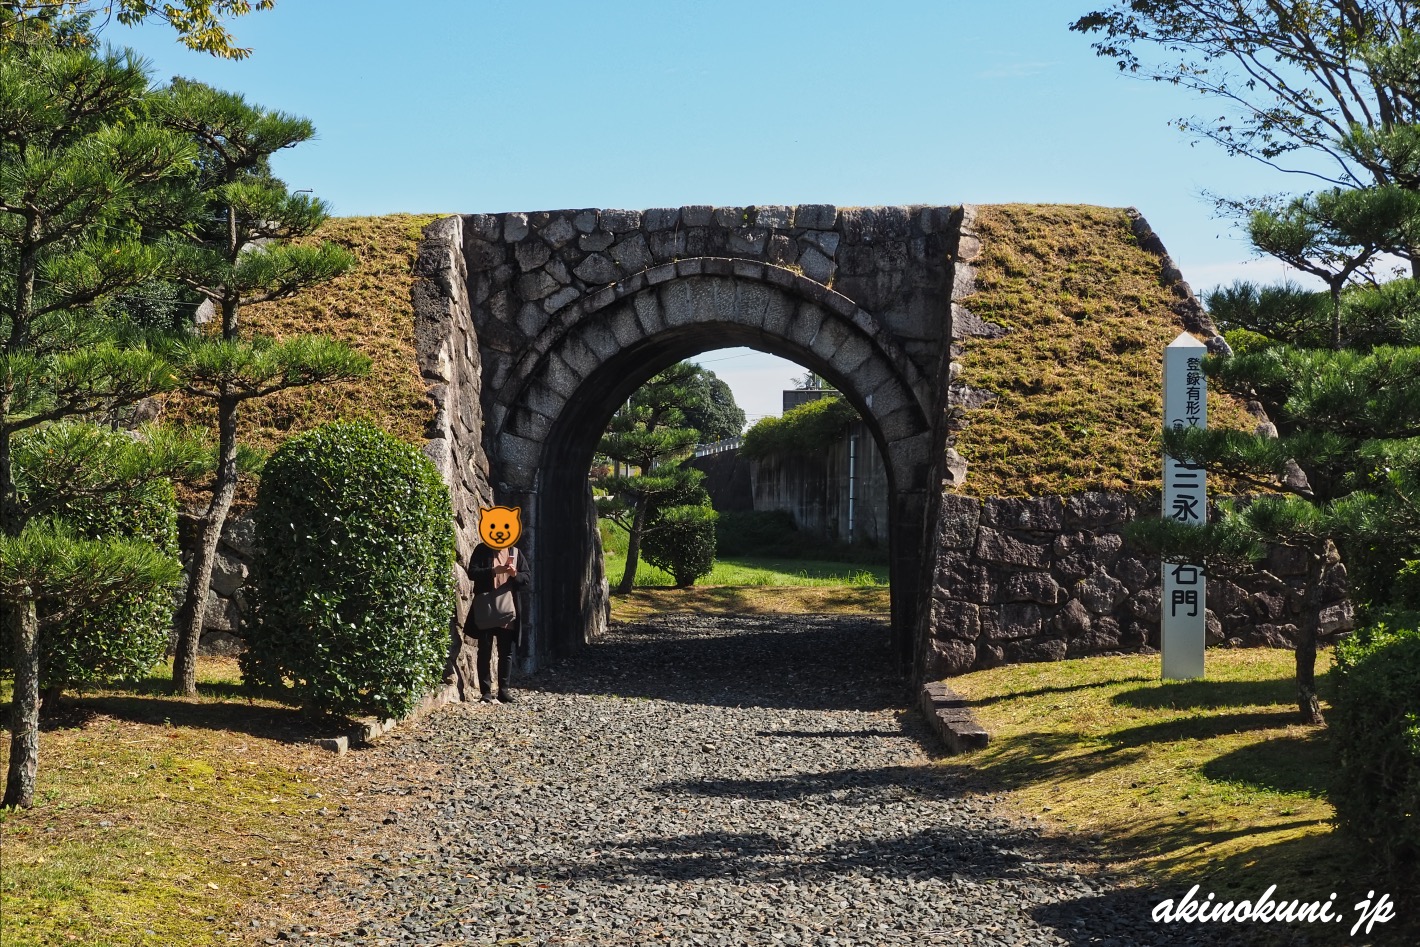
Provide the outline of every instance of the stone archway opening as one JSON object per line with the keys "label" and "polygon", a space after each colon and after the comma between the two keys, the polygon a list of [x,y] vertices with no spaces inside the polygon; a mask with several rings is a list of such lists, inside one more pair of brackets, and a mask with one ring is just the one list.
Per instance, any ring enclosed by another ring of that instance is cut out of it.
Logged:
{"label": "stone archway opening", "polygon": [[[669,366],[724,345],[723,335],[712,340],[694,332],[685,336],[653,339],[607,364],[584,383],[572,405],[549,434],[540,470],[536,526],[541,548],[539,563],[547,582],[548,594],[541,599],[546,637],[531,644],[534,649],[541,648],[543,659],[576,652],[601,625],[606,605],[604,581],[614,588],[620,576],[603,574],[605,560],[597,538],[596,517],[586,479],[596,447],[614,412],[642,385]],[[804,358],[802,353],[784,350],[769,352],[791,360]],[[836,385],[831,368],[812,368]],[[867,422],[869,432],[881,449],[882,434]],[[863,406],[853,405],[862,416]]]}
{"label": "stone archway opening", "polygon": [[685,358],[726,345],[743,345],[790,359],[823,376],[838,388],[863,419],[885,460],[889,497],[889,537],[894,636],[904,666],[910,657],[916,600],[912,583],[903,579],[918,572],[921,553],[921,505],[930,432],[910,374],[886,340],[874,338],[871,318],[852,306],[852,317],[752,277],[701,273],[668,280],[571,320],[543,351],[524,359],[502,396],[506,405],[490,448],[490,467],[506,475],[495,480],[503,502],[523,506],[528,547],[539,585],[525,648],[531,666],[577,651],[604,625],[607,605],[605,579],[587,473],[598,441],[615,409],[656,373]]}

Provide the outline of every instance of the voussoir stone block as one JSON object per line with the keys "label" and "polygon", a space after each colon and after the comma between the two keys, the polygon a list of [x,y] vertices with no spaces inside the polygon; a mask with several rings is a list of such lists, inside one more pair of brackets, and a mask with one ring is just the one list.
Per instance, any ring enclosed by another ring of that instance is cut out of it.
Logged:
{"label": "voussoir stone block", "polygon": [[765,332],[774,335],[784,335],[794,311],[794,303],[792,299],[782,293],[771,293],[765,310],[762,317],[762,326]]}
{"label": "voussoir stone block", "polygon": [[[665,327],[664,314],[658,293],[650,292],[640,294],[634,297],[632,305],[644,334],[653,335],[663,331]],[[684,285],[677,283],[672,283],[667,286]],[[665,293],[665,288],[660,291]]]}
{"label": "voussoir stone block", "polygon": [[808,347],[819,331],[825,319],[825,314],[817,305],[800,302],[789,325],[787,335],[792,342],[802,347]]}
{"label": "voussoir stone block", "polygon": [[756,327],[762,326],[764,316],[772,299],[780,294],[763,283],[740,281],[735,286],[735,301],[738,323]]}
{"label": "voussoir stone block", "polygon": [[[811,341],[809,347],[813,353],[830,362],[840,346],[847,341],[852,330],[840,320],[827,319]],[[884,410],[891,410],[890,406]]]}

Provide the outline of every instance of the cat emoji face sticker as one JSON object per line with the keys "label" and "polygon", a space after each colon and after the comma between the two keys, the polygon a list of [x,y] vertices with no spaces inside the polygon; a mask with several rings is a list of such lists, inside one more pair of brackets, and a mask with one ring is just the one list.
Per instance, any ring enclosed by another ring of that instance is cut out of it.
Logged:
{"label": "cat emoji face sticker", "polygon": [[500,550],[510,547],[521,537],[521,507],[500,507],[494,506],[481,511],[479,525],[479,533],[483,542],[492,548]]}

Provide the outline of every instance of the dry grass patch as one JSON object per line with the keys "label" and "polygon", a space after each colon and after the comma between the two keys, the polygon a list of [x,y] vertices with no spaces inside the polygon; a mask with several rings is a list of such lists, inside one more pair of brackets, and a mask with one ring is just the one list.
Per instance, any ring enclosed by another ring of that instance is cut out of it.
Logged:
{"label": "dry grass patch", "polygon": [[[969,425],[957,437],[957,448],[971,466],[964,491],[975,496],[1021,496],[1101,490],[1141,491],[1162,486],[1158,438],[1162,414],[1161,378],[1163,349],[1180,331],[1170,290],[1160,283],[1161,259],[1139,247],[1123,210],[1087,206],[997,205],[980,207],[976,223],[984,246],[976,267],[977,291],[965,301],[972,313],[1011,330],[999,340],[969,339],[961,360],[965,382],[997,394],[997,400],[967,414]],[[1216,391],[1209,396],[1210,426],[1252,431],[1255,422],[1234,398]]]}
{"label": "dry grass patch", "polygon": [[[306,291],[295,298],[249,307],[241,313],[244,328],[279,339],[299,334],[320,333],[345,342],[374,360],[370,375],[358,381],[291,390],[248,403],[240,410],[244,444],[270,451],[285,438],[333,420],[368,420],[409,443],[422,443],[424,427],[434,414],[416,363],[413,310],[410,295],[418,243],[423,227],[440,216],[399,214],[377,217],[334,218],[328,221],[313,239],[330,240],[355,253],[357,264],[340,278]],[[168,419],[215,429],[215,413],[206,405],[171,395],[167,408]]]}
{"label": "dry grass patch", "polygon": [[[31,810],[0,812],[3,869],[0,873],[0,941],[5,947],[207,945],[272,935],[269,925],[251,929],[250,921],[285,917],[289,890],[314,886],[313,877],[370,818],[349,821],[369,804],[343,782],[358,756],[337,758],[302,741],[330,733],[287,706],[239,697],[235,660],[203,657],[199,665],[201,697],[190,699],[164,695],[167,676],[157,675],[130,691],[98,691],[73,701],[42,732],[36,805]],[[0,770],[8,763],[8,731],[0,748]]]}

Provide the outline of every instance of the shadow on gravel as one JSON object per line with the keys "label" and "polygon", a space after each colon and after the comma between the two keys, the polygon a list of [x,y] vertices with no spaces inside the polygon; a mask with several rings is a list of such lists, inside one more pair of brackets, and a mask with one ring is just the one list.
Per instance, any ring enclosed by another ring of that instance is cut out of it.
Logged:
{"label": "shadow on gravel", "polygon": [[830,797],[835,804],[877,805],[881,803],[927,799],[958,799],[962,794],[959,782],[940,773],[916,766],[890,766],[870,769],[850,769],[766,779],[712,779],[663,782],[651,788],[656,791],[687,793],[703,796],[775,801],[789,799],[802,800],[814,797]]}
{"label": "shadow on gravel", "polygon": [[[869,875],[877,879],[948,879],[956,882],[1015,877],[1028,878],[1039,872],[1033,859],[1024,858],[1018,849],[1030,849],[1038,858],[1041,840],[998,830],[984,833],[979,824],[938,826],[912,831],[890,839],[850,838],[810,848],[767,832],[708,831],[637,842],[607,841],[593,866],[579,865],[575,877],[615,884],[634,880],[687,881],[732,877],[745,884],[791,880],[797,883],[836,883],[850,875]],[[527,865],[513,871],[534,871],[536,866]]]}
{"label": "shadow on gravel", "polygon": [[672,614],[625,626],[571,658],[526,680],[527,691],[651,698],[675,702],[735,707],[752,706],[780,709],[877,711],[907,706],[906,681],[898,675],[890,648],[890,628],[885,620],[823,616],[690,616]]}

